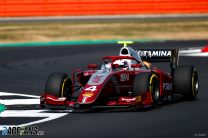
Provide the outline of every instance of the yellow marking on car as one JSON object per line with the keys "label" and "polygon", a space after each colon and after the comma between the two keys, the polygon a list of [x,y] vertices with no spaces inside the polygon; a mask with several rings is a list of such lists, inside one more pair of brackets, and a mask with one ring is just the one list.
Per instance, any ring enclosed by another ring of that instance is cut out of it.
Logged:
{"label": "yellow marking on car", "polygon": [[93,95],[93,93],[91,92],[85,92],[85,93],[81,95],[84,97],[92,97]]}
{"label": "yellow marking on car", "polygon": [[149,69],[151,67],[151,63],[147,62],[148,61],[143,61],[143,62]]}
{"label": "yellow marking on car", "polygon": [[136,98],[136,102],[140,102],[141,100],[141,96],[137,96]]}
{"label": "yellow marking on car", "polygon": [[124,47],[127,47],[129,43],[130,44],[133,44],[133,41],[119,41],[116,43],[121,44],[123,44]]}
{"label": "yellow marking on car", "polygon": [[158,77],[157,76],[153,74],[150,79],[150,84],[149,82],[150,86],[150,90],[152,93],[152,82],[154,77],[156,77],[158,80]]}
{"label": "yellow marking on car", "polygon": [[68,78],[65,78],[62,84],[61,93],[61,97],[64,97],[64,87],[66,82]]}
{"label": "yellow marking on car", "polygon": [[[152,91],[153,87],[152,82],[154,77],[158,79],[158,77],[157,76],[153,74],[150,79],[149,88],[150,86],[150,93],[152,94]],[[151,99],[153,102],[153,99],[151,95]]]}

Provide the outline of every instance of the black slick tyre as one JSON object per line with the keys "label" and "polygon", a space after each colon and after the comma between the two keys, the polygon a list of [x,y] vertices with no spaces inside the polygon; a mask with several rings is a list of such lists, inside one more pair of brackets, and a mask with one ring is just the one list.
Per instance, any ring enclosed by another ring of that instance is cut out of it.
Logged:
{"label": "black slick tyre", "polygon": [[158,76],[150,72],[144,72],[137,74],[135,77],[133,85],[133,90],[134,96],[142,95],[143,94],[148,91],[150,91],[152,95],[153,103],[153,105],[159,105],[161,100],[160,95],[159,83],[159,79]]}
{"label": "black slick tyre", "polygon": [[192,66],[179,66],[174,70],[173,77],[173,81],[174,91],[175,93],[184,95],[186,99],[190,100],[194,100],[197,96],[199,89],[199,81],[197,69]]}
{"label": "black slick tyre", "polygon": [[66,97],[68,99],[71,97],[72,93],[72,82],[70,78],[69,78],[67,74],[63,73],[53,73],[48,77],[45,87],[45,93],[48,94],[55,95],[53,96],[60,97]]}

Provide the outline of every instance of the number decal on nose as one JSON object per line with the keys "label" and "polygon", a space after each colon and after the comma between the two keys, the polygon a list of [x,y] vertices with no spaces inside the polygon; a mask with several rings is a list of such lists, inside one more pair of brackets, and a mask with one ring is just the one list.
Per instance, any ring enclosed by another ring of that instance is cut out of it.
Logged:
{"label": "number decal on nose", "polygon": [[96,90],[97,86],[91,86],[87,88],[86,87],[85,91],[92,91],[93,92],[97,90],[97,88]]}

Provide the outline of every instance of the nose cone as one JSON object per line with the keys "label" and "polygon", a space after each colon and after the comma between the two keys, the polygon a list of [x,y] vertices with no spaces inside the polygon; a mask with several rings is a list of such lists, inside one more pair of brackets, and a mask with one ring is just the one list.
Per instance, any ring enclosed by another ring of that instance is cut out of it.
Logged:
{"label": "nose cone", "polygon": [[82,104],[88,104],[93,102],[96,98],[94,93],[92,92],[84,92],[80,95],[79,99],[79,103]]}
{"label": "nose cone", "polygon": [[95,103],[97,99],[99,96],[102,86],[102,84],[100,85],[92,85],[94,86],[90,85],[86,85],[83,89],[78,98],[78,103],[81,104],[91,104]]}

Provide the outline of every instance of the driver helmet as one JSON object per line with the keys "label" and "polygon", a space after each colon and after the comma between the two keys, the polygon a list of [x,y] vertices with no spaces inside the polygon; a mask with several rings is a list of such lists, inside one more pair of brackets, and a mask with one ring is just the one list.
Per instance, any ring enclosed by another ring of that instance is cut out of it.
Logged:
{"label": "driver helmet", "polygon": [[105,66],[105,69],[110,69],[111,67],[111,63],[107,63],[103,66]]}
{"label": "driver helmet", "polygon": [[117,60],[116,61],[115,60],[113,64],[118,64],[120,69],[123,70],[128,70],[128,65],[127,61]]}

